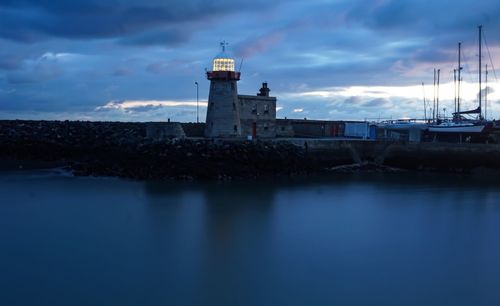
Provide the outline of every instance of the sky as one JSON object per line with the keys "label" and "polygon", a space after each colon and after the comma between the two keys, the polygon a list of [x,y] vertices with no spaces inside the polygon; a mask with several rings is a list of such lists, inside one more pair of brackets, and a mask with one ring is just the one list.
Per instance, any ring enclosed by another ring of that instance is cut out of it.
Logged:
{"label": "sky", "polygon": [[368,120],[424,117],[424,94],[429,107],[433,99],[433,70],[441,69],[440,113],[449,115],[453,110],[454,91],[453,71],[457,66],[457,42],[463,42],[463,108],[476,108],[478,92],[478,24],[484,27],[483,64],[489,65],[488,86],[488,118],[500,118],[500,88],[495,79],[500,72],[492,69],[500,66],[500,8],[497,0],[433,0],[273,0],[183,0],[0,0],[0,119],[33,119],[143,121],[196,121],[196,81],[199,85],[199,117],[202,122],[205,118],[209,84],[204,72],[220,49],[219,42],[225,39],[242,75],[238,88],[240,94],[256,94],[263,81],[268,82],[272,95],[278,98],[277,117],[340,120]]}

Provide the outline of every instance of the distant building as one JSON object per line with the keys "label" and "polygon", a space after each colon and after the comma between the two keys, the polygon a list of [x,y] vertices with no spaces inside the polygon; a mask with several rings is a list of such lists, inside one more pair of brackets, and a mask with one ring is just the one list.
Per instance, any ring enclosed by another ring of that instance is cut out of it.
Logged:
{"label": "distant building", "polygon": [[270,89],[268,88],[267,83],[263,83],[262,87],[256,96],[246,95],[238,95],[237,87],[237,83],[240,79],[240,72],[235,71],[235,61],[225,51],[226,44],[221,42],[222,52],[213,59],[212,71],[207,71],[207,78],[211,81],[208,104],[205,130],[204,137],[226,137],[231,138],[252,136],[252,138],[272,138],[276,137],[276,98],[269,96]]}

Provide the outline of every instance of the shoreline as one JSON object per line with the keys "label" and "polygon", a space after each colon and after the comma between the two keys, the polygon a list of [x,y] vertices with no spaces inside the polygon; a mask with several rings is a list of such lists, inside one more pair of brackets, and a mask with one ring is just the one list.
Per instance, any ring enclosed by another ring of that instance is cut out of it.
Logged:
{"label": "shoreline", "polygon": [[339,173],[357,173],[405,171],[500,175],[500,145],[473,144],[383,142],[340,139],[317,139],[279,138],[267,140],[253,140],[207,139],[196,137],[165,139],[160,140],[148,138],[146,132],[146,123],[86,122],[74,121],[17,121],[0,121],[0,170],[62,168],[69,170],[76,176],[96,176],[117,177],[141,180],[251,180],[261,178],[303,177]]}

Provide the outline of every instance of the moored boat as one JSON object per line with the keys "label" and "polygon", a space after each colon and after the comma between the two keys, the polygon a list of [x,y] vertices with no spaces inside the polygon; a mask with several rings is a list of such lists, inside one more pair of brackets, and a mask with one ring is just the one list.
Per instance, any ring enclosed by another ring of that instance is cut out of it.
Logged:
{"label": "moored boat", "polygon": [[427,128],[429,132],[438,133],[481,133],[485,131],[486,125],[484,122],[471,123],[465,122],[444,122],[438,125],[431,125]]}
{"label": "moored boat", "polygon": [[[479,83],[478,106],[476,109],[464,111],[460,111],[460,84],[461,80],[460,73],[462,69],[460,59],[461,59],[460,50],[461,43],[458,44],[458,68],[454,71],[458,72],[458,97],[455,98],[455,110],[452,120],[445,120],[443,121],[438,118],[435,118],[434,124],[430,124],[427,131],[433,140],[453,139],[462,141],[463,137],[473,141],[488,141],[493,125],[492,121],[487,121],[483,116],[482,108],[481,79],[481,58],[482,26],[479,26]],[[476,119],[467,119],[462,115],[477,115]]]}

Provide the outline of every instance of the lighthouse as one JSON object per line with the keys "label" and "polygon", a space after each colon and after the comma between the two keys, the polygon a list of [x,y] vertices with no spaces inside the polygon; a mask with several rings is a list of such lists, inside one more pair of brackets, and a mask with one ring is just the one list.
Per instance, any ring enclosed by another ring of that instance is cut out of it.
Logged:
{"label": "lighthouse", "polygon": [[207,111],[205,132],[204,130],[205,137],[237,137],[241,136],[240,110],[238,100],[237,83],[240,79],[240,72],[235,72],[235,60],[226,53],[227,42],[221,42],[221,52],[212,60],[212,71],[207,71],[207,79],[210,80],[210,86]]}

